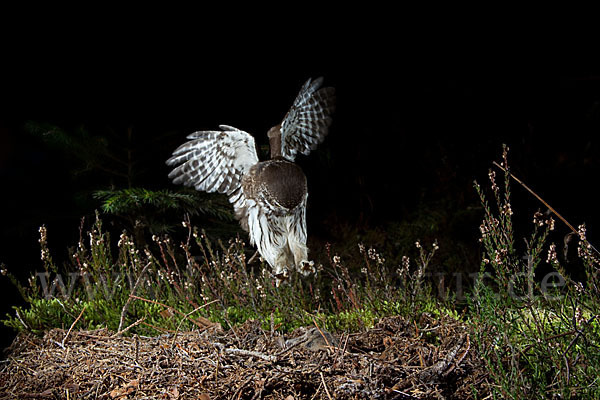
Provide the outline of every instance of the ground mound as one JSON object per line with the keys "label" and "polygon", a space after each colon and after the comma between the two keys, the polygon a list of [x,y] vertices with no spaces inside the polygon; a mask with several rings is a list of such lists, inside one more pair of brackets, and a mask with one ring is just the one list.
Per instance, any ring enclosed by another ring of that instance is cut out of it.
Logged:
{"label": "ground mound", "polygon": [[486,397],[486,373],[482,362],[478,359],[467,328],[451,318],[437,319],[425,314],[417,324],[398,317],[384,318],[373,328],[361,333],[330,334],[317,327],[301,328],[288,335],[262,329],[259,323],[251,321],[226,332],[216,328],[150,337],[124,337],[105,330],[89,331],[68,331],[57,329],[47,332],[42,338],[25,332],[16,338],[0,368],[0,398],[21,399],[242,399],[418,399],[426,398],[463,399]]}

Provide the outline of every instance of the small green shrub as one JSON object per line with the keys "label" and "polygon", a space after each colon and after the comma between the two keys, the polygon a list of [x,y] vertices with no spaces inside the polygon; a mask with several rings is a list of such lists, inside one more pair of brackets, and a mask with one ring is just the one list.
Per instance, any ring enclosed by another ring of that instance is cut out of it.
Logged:
{"label": "small green shrub", "polygon": [[[473,326],[479,353],[486,363],[493,381],[492,392],[499,397],[516,399],[533,398],[600,398],[600,359],[598,325],[600,299],[597,282],[599,269],[597,255],[585,237],[585,226],[579,226],[579,255],[585,267],[587,279],[585,284],[571,280],[562,267],[556,253],[556,245],[547,241],[556,224],[552,217],[538,212],[533,216],[533,231],[521,252],[516,246],[510,190],[510,173],[507,159],[508,147],[503,152],[504,183],[502,188],[497,184],[494,170],[489,173],[491,189],[494,201],[490,204],[482,188],[476,182],[475,187],[480,196],[485,213],[480,229],[483,252],[480,277],[489,277],[491,281],[480,279],[469,299],[470,322]],[[555,269],[540,279],[535,279],[538,268],[545,263]],[[559,285],[550,284],[549,276],[558,279]]]}

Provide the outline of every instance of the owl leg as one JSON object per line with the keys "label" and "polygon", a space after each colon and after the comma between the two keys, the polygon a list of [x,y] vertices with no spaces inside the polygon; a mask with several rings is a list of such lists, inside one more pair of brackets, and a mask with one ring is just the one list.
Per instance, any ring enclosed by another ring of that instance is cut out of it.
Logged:
{"label": "owl leg", "polygon": [[294,265],[294,258],[286,242],[286,244],[278,249],[278,254],[275,260],[273,267],[273,274],[276,279],[276,286],[280,286],[280,283],[288,279],[289,275],[289,271]]}
{"label": "owl leg", "polygon": [[315,272],[314,262],[308,260],[308,249],[305,243],[299,238],[291,234],[288,238],[288,243],[291,251],[293,255],[295,264],[296,270],[305,276],[309,275]]}
{"label": "owl leg", "polygon": [[288,233],[287,240],[290,249],[294,257],[296,270],[305,276],[315,272],[314,262],[308,260],[308,249],[306,245],[307,238],[306,229],[306,206],[307,194],[302,203],[288,219],[287,222],[287,229]]}
{"label": "owl leg", "polygon": [[294,258],[288,247],[285,231],[281,225],[281,221],[275,216],[271,215],[267,215],[256,208],[250,208],[248,221],[249,225],[249,231],[251,238],[251,243],[255,244],[262,258],[271,266],[273,276],[275,277],[277,286],[283,281],[287,279],[289,269],[294,267]]}

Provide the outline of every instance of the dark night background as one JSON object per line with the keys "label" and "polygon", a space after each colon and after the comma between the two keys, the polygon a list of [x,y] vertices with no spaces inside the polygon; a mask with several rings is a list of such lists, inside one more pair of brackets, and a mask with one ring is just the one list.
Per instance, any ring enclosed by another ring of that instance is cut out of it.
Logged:
{"label": "dark night background", "polygon": [[[450,235],[463,235],[476,252],[480,212],[472,183],[475,178],[484,184],[492,161],[500,158],[502,142],[510,145],[512,170],[574,225],[586,221],[591,242],[596,244],[599,215],[595,193],[600,157],[600,72],[591,69],[575,49],[564,55],[544,46],[542,55],[535,44],[521,52],[478,46],[460,50],[449,44],[433,48],[404,39],[390,40],[380,49],[365,43],[363,52],[334,36],[321,51],[327,56],[306,51],[301,41],[292,43],[293,50],[274,54],[258,50],[260,43],[252,43],[241,53],[232,48],[214,55],[199,42],[193,45],[161,43],[158,36],[143,44],[134,39],[119,43],[118,49],[96,42],[64,50],[53,41],[43,41],[3,58],[0,98],[0,213],[0,262],[24,280],[32,270],[39,269],[38,226],[47,224],[50,244],[56,258],[65,257],[67,247],[76,243],[80,217],[93,215],[97,202],[77,200],[73,193],[83,187],[105,189],[92,177],[75,178],[69,173],[73,162],[25,131],[27,121],[48,122],[72,131],[83,125],[92,132],[112,131],[124,135],[130,127],[137,142],[148,142],[149,168],[140,178],[140,187],[177,189],[168,182],[165,161],[189,133],[228,124],[253,133],[259,146],[267,144],[266,131],[282,119],[303,82],[309,77],[325,76],[325,85],[337,88],[338,107],[328,138],[311,156],[298,158],[309,179],[308,234],[326,241],[336,241],[336,230],[351,226],[360,231],[387,227],[391,223],[412,217],[424,205],[445,207],[444,219],[468,209],[476,212],[450,224]],[[528,222],[534,210],[542,207],[515,184],[513,211]],[[10,306],[21,302],[18,293],[3,279],[0,315],[10,312]],[[13,333],[1,326],[1,333],[8,337]]]}

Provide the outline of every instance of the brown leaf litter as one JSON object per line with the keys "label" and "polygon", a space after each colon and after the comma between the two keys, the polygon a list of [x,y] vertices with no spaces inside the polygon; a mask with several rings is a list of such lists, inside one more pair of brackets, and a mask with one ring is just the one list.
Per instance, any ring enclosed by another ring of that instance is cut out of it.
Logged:
{"label": "brown leaf litter", "polygon": [[436,319],[425,314],[417,324],[399,317],[384,318],[372,329],[359,333],[333,335],[317,327],[301,328],[284,338],[280,333],[262,330],[258,322],[250,321],[226,333],[216,328],[151,337],[124,337],[105,330],[68,332],[56,328],[46,333],[43,338],[27,333],[20,334],[11,345],[7,359],[0,365],[0,399],[163,399],[167,400],[186,399],[281,399],[469,399],[487,395],[487,374],[472,345],[467,327],[450,318]]}

